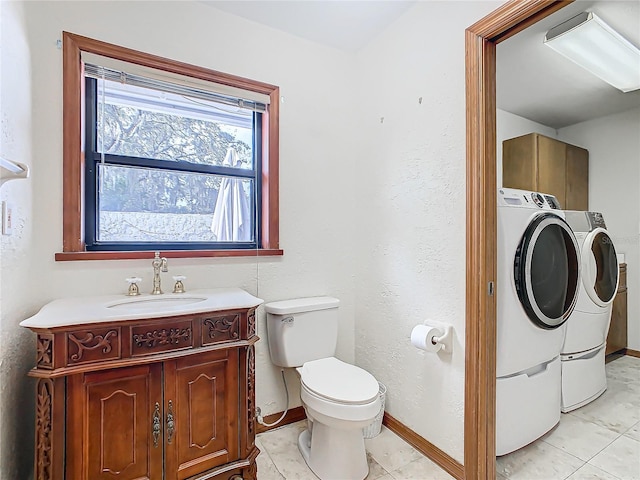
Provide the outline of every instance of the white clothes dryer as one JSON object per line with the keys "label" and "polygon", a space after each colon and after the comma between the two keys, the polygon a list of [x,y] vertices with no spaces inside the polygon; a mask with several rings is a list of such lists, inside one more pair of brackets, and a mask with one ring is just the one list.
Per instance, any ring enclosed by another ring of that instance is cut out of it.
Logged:
{"label": "white clothes dryer", "polygon": [[562,396],[562,412],[568,412],[590,403],[606,390],[605,355],[606,341],[612,310],[612,304],[618,288],[619,278],[619,268],[614,244],[608,233],[602,214],[597,212],[567,211],[565,215],[567,221],[574,231],[580,248],[581,268],[581,279],[576,307],[568,321],[561,356]]}
{"label": "white clothes dryer", "polygon": [[579,249],[574,233],[567,223],[555,197],[535,192],[503,188],[498,193],[497,349],[496,356],[497,381],[496,394],[496,455],[504,455],[524,446],[538,438],[551,429],[560,420],[561,384],[559,356],[565,336],[565,324],[576,304],[580,274]]}

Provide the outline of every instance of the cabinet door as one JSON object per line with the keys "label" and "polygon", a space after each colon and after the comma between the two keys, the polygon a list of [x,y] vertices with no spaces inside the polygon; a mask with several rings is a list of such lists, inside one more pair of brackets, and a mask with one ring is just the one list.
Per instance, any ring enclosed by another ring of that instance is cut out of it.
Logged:
{"label": "cabinet door", "polygon": [[562,207],[568,210],[579,210],[588,211],[588,192],[589,172],[588,151],[582,148],[572,145],[566,144],[566,205]]}
{"label": "cabinet door", "polygon": [[537,190],[536,165],[536,137],[533,133],[527,135],[503,141],[503,155],[502,159],[503,167],[503,172],[502,187],[536,191]]}
{"label": "cabinet door", "polygon": [[538,134],[538,160],[537,183],[537,191],[553,195],[557,198],[562,208],[566,210],[566,144],[561,142]]}
{"label": "cabinet door", "polygon": [[606,342],[606,348],[605,353],[607,354],[619,351],[627,347],[627,295],[626,272],[626,264],[620,266],[620,280],[617,294],[612,305],[612,312],[609,330]]}
{"label": "cabinet door", "polygon": [[[161,421],[161,393],[161,365],[146,365],[92,373],[70,377],[69,386],[67,448],[67,478],[90,480],[115,479],[162,480],[163,462],[163,451]],[[154,439],[154,426],[159,435]]]}
{"label": "cabinet door", "polygon": [[[196,355],[165,363],[165,428],[166,470],[165,479],[170,480],[181,480],[238,459],[239,430],[238,403],[238,353],[236,349],[226,349]],[[170,421],[173,421],[173,430],[170,431]]]}

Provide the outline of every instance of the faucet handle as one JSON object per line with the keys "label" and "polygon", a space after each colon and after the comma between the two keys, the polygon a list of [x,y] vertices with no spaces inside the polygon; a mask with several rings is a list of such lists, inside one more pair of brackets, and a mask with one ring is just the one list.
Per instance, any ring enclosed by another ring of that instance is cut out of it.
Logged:
{"label": "faucet handle", "polygon": [[127,295],[129,296],[133,296],[140,295],[139,290],[137,283],[142,281],[142,278],[138,277],[130,277],[126,278],[126,280],[129,284],[128,292]]}
{"label": "faucet handle", "polygon": [[176,283],[175,283],[173,291],[173,293],[185,293],[185,289],[183,283],[183,279],[184,281],[187,277],[183,275],[177,275],[172,277]]}

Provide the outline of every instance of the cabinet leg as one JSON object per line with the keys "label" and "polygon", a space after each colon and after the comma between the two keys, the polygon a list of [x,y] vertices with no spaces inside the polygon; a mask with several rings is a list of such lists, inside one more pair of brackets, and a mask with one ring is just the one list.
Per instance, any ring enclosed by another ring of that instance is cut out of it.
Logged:
{"label": "cabinet leg", "polygon": [[255,459],[254,459],[250,466],[242,469],[242,476],[243,480],[257,480],[257,465]]}
{"label": "cabinet leg", "polygon": [[34,471],[36,480],[57,480],[63,478],[63,426],[60,420],[65,416],[58,414],[54,415],[54,411],[64,411],[64,379],[58,379],[40,378],[37,383],[36,390],[36,413],[35,438],[36,442]]}

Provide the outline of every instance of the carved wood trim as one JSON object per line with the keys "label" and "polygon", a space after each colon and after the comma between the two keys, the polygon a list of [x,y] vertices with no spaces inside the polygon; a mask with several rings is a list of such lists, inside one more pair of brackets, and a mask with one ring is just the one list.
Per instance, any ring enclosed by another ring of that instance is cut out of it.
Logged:
{"label": "carved wood trim", "polygon": [[170,345],[178,345],[181,341],[185,342],[189,342],[191,338],[191,327],[185,328],[158,329],[140,334],[133,334],[133,340],[138,348],[144,347],[153,348],[157,346]]}
{"label": "carved wood trim", "polygon": [[240,316],[236,314],[234,315],[218,316],[204,319],[203,324],[208,327],[208,338],[215,341],[232,340],[239,339],[239,322]]}
{"label": "carved wood trim", "polygon": [[115,336],[116,339],[119,333],[115,330],[110,330],[103,335],[96,335],[89,331],[83,338],[79,339],[73,334],[68,335],[69,340],[74,344],[75,344],[78,350],[76,353],[70,355],[69,359],[69,363],[78,362],[81,360],[85,351],[93,351],[102,348],[102,353],[106,354],[112,351],[112,346],[110,338]]}
{"label": "carved wood trim", "polygon": [[38,368],[53,369],[53,352],[54,334],[38,334],[37,339],[36,349],[37,355],[36,364]]}
{"label": "carved wood trim", "polygon": [[247,317],[248,327],[248,338],[250,338],[256,334],[256,308],[252,308],[248,313]]}
{"label": "carved wood trim", "polygon": [[242,469],[242,476],[243,480],[257,480],[257,464],[255,460],[256,459],[254,459],[249,467],[245,468]]}
{"label": "carved wood trim", "polygon": [[255,349],[253,345],[248,348],[247,357],[247,418],[248,422],[247,433],[247,448],[251,448],[255,442],[255,422],[256,424],[255,415]]}
{"label": "carved wood trim", "polygon": [[53,415],[53,381],[50,379],[39,379],[37,384],[36,405],[36,432],[35,475],[37,480],[53,480],[52,445]]}

